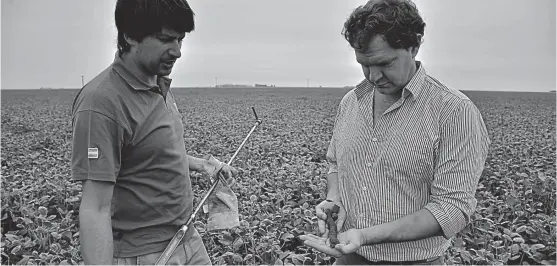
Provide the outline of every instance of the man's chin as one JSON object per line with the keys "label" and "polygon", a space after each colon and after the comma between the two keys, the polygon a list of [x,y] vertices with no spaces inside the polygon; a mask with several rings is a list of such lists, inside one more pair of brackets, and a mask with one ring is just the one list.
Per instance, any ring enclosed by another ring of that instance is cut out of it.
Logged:
{"label": "man's chin", "polygon": [[169,76],[171,74],[172,70],[161,69],[158,74],[160,76]]}
{"label": "man's chin", "polygon": [[401,91],[399,88],[392,86],[387,86],[385,87],[376,87],[376,90],[380,93],[384,95],[396,95],[400,94],[400,90]]}

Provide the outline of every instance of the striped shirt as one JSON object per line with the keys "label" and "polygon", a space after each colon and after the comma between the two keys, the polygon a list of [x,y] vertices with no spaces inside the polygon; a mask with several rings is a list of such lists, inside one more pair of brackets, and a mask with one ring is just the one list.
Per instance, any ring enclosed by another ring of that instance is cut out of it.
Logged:
{"label": "striped shirt", "polygon": [[374,124],[373,117],[374,88],[366,79],[344,96],[340,103],[327,156],[330,165],[329,174],[337,171],[340,199],[348,214],[343,230],[354,228],[365,228],[395,220],[425,208],[431,212],[440,224],[444,235],[415,241],[364,246],[357,252],[369,260],[402,261],[419,260],[443,255],[450,244],[450,239],[467,225],[476,206],[475,192],[479,178],[483,170],[489,146],[491,142],[480,112],[470,99],[457,90],[448,88],[426,73],[419,61],[416,73],[405,87],[400,99],[386,110]]}

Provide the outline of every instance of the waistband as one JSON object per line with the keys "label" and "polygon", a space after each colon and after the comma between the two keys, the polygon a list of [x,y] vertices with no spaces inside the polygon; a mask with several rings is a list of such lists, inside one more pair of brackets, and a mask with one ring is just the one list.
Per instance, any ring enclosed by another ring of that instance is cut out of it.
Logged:
{"label": "waistband", "polygon": [[[171,240],[181,227],[177,226],[172,226],[161,226],[154,228],[144,228],[131,231],[127,231],[113,230],[113,234],[114,256],[121,257],[130,257],[144,255],[156,252],[162,252],[167,247]],[[182,244],[193,236],[195,229],[193,222],[188,228],[183,239],[181,240],[180,244]]]}

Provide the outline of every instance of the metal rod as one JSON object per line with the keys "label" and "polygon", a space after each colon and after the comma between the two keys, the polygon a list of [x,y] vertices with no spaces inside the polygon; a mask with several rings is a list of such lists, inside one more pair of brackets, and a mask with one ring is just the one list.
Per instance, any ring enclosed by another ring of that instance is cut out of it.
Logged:
{"label": "metal rod", "polygon": [[261,120],[259,120],[256,112],[254,107],[253,106],[251,107],[253,112],[256,119],[256,122],[257,120],[259,124],[261,124]]}
{"label": "metal rod", "polygon": [[[154,265],[166,265],[166,264],[174,252],[178,245],[182,240],[184,238],[189,227],[208,198],[216,188],[220,180],[226,185],[226,180],[222,180],[221,173],[222,167],[217,171],[216,176],[218,177],[209,190],[205,195],[195,210],[191,215],[186,224],[181,227],[174,236],[157,261]],[[239,147],[233,155],[227,164],[227,165],[231,165],[233,161],[250,136],[254,131],[262,122],[257,116],[256,112],[254,107],[252,107],[253,112],[256,118],[256,124],[252,128]]]}
{"label": "metal rod", "polygon": [[[226,181],[221,179],[220,172],[222,169],[221,167],[216,174],[218,178],[213,184],[200,203],[188,221],[188,223],[195,218],[195,217],[202,207],[202,206],[206,200],[207,200],[211,193],[215,190],[217,186],[219,181],[223,181],[226,185]],[[231,165],[231,164],[239,152],[246,142],[247,140],[254,131],[259,124],[261,124],[260,120],[255,123],[257,123],[252,128],[248,134],[234,154],[231,158],[227,164],[227,165]]]}
{"label": "metal rod", "polygon": [[236,151],[227,164],[230,165],[237,155],[242,147],[243,147],[245,143],[249,137],[260,123],[259,123],[255,125],[254,126],[250,131],[247,136],[243,141],[240,146]]}

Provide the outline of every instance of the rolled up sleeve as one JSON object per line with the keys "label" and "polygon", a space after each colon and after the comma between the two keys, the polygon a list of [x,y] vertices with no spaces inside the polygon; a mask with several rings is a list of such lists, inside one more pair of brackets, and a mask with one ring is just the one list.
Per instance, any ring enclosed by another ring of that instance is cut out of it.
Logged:
{"label": "rolled up sleeve", "polygon": [[330,143],[329,148],[327,152],[327,160],[329,164],[328,174],[334,173],[338,173],[338,166],[336,160],[335,146],[335,142],[334,138],[332,138]]}
{"label": "rolled up sleeve", "polygon": [[475,195],[479,179],[483,171],[489,148],[491,142],[480,112],[472,102],[465,102],[452,113],[441,126],[439,149],[438,157],[436,162],[434,178],[431,187],[431,194],[430,202],[424,207],[430,211],[437,220],[441,227],[445,238],[450,239],[470,223],[470,218],[475,210],[477,202]]}

